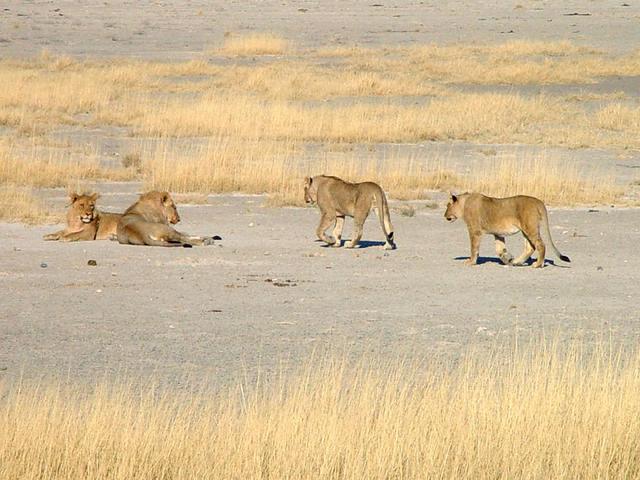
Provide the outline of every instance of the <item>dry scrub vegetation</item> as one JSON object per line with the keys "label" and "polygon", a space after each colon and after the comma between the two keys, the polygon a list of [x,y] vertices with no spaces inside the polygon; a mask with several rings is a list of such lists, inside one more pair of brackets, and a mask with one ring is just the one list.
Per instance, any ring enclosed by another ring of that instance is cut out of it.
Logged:
{"label": "dry scrub vegetation", "polygon": [[252,35],[237,36],[230,34],[225,35],[224,47],[221,49],[221,53],[228,55],[237,56],[262,55],[281,55],[286,53],[289,44],[286,40],[274,34],[257,33]]}
{"label": "dry scrub vegetation", "polygon": [[349,181],[360,181],[365,178],[380,183],[392,198],[404,200],[426,198],[429,190],[457,190],[480,191],[493,196],[506,196],[518,194],[534,195],[553,205],[564,205],[613,202],[622,192],[611,177],[596,170],[582,173],[577,166],[541,155],[519,158],[502,156],[483,160],[469,173],[459,173],[447,166],[453,163],[451,158],[424,160],[414,156],[366,157],[352,153],[336,155],[327,154],[309,161],[289,143],[252,141],[232,142],[221,136],[204,145],[186,149],[166,141],[158,143],[154,151],[143,153],[143,168],[146,188],[185,193],[195,192],[206,193],[213,191],[223,193],[242,191],[249,193],[269,193],[271,205],[304,205],[301,185],[304,177],[324,173],[338,176]]}
{"label": "dry scrub vegetation", "polygon": [[21,385],[4,392],[0,408],[0,478],[202,479],[235,478],[357,479],[468,478],[481,479],[546,478],[637,478],[640,474],[640,356],[612,354],[601,349],[589,355],[576,348],[561,353],[553,346],[487,358],[473,354],[449,371],[435,365],[382,365],[368,361],[355,368],[342,361],[309,362],[315,367],[265,383],[216,393],[205,391],[186,393],[103,385],[89,393],[65,388]]}
{"label": "dry scrub vegetation", "polygon": [[30,189],[16,187],[12,185],[0,186],[0,222],[20,222],[30,224],[35,224],[59,222],[63,217],[59,214],[53,213],[34,195]]}
{"label": "dry scrub vegetation", "polygon": [[[499,45],[412,46],[369,49],[350,47],[298,51],[285,40],[274,35],[260,34],[247,37],[229,35],[220,49],[182,63],[149,62],[130,59],[82,60],[48,54],[30,60],[0,59],[0,83],[11,86],[0,91],[0,130],[10,146],[0,153],[0,173],[3,182],[41,187],[62,186],[84,179],[127,179],[141,175],[149,185],[185,192],[267,192],[273,194],[275,203],[291,203],[299,190],[288,174],[326,172],[361,180],[363,174],[378,180],[400,198],[423,195],[426,188],[456,187],[475,188],[476,184],[495,192],[489,169],[484,180],[477,173],[454,183],[460,175],[443,164],[437,168],[425,159],[390,158],[364,167],[347,155],[331,164],[315,164],[293,152],[304,151],[308,144],[324,144],[327,152],[335,151],[334,145],[355,144],[413,143],[433,140],[630,149],[640,149],[640,105],[635,97],[626,98],[624,92],[563,95],[535,91],[527,87],[567,83],[589,85],[609,76],[640,76],[640,52],[620,57],[564,42],[511,42]],[[62,145],[57,154],[35,145],[53,143],[59,129],[108,135],[116,130],[150,145],[143,156],[123,169],[105,169],[96,158],[74,156]],[[564,203],[612,201],[612,193],[603,194],[583,181],[594,174],[568,166],[555,168],[562,181],[547,175],[536,177],[546,185],[521,180],[519,193],[544,192],[545,199]],[[171,139],[197,145],[171,157],[160,152]],[[26,161],[19,160],[14,145],[33,144]],[[581,194],[565,190],[574,183],[580,186]],[[509,170],[521,172],[524,168],[514,165]],[[605,190],[616,190],[599,181]],[[505,194],[517,193],[503,188]]]}

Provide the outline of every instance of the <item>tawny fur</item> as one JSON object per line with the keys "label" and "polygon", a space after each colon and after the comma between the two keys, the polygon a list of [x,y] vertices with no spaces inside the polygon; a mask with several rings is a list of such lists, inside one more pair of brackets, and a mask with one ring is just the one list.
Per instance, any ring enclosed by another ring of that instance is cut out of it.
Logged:
{"label": "tawny fur", "polygon": [[122,214],[100,212],[95,208],[96,202],[99,197],[97,193],[79,195],[73,192],[70,196],[71,203],[67,212],[67,225],[65,229],[42,237],[46,240],[56,240],[68,242],[73,241],[82,241],[111,239],[115,238],[118,221]]}
{"label": "tawny fur", "polygon": [[[553,242],[549,229],[547,209],[542,201],[536,198],[528,196],[517,196],[505,198],[495,198],[476,193],[466,193],[459,195],[451,195],[444,217],[449,221],[454,221],[459,218],[464,220],[468,228],[470,240],[470,257],[465,263],[469,265],[475,265],[477,261],[481,236],[485,234],[492,234],[495,240],[496,252],[504,264],[523,265],[536,251],[536,260],[532,266],[538,268],[544,265],[546,248],[540,234],[543,233],[555,254],[563,261],[570,262],[569,257],[561,254]],[[523,253],[514,260],[507,250],[505,244],[505,236],[512,235],[519,232],[523,232],[525,247]]]}
{"label": "tawny fur", "polygon": [[120,244],[159,246],[177,246],[210,245],[221,238],[217,236],[207,237],[193,236],[179,232],[169,225],[178,223],[180,219],[177,209],[171,195],[167,192],[152,191],[141,195],[139,199],[125,211],[117,226],[117,238]]}
{"label": "tawny fur", "polygon": [[[386,196],[379,185],[372,182],[352,183],[346,182],[336,177],[323,175],[314,177],[307,177],[305,181],[304,194],[306,203],[317,203],[321,213],[321,219],[316,232],[319,239],[335,247],[341,247],[341,237],[346,215],[354,218],[354,230],[352,240],[344,245],[348,248],[355,248],[361,239],[364,223],[372,208],[376,210],[385,239],[385,249],[395,249],[393,226],[392,227]],[[334,223],[333,238],[326,236],[325,232]]]}

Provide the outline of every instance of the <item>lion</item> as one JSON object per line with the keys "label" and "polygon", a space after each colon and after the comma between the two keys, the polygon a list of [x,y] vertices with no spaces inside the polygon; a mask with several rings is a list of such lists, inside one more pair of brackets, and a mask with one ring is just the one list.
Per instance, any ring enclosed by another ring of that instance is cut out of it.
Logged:
{"label": "lion", "polygon": [[122,214],[101,212],[95,209],[96,201],[100,196],[96,193],[83,194],[71,193],[70,196],[71,203],[67,212],[67,227],[63,230],[42,236],[44,240],[56,240],[68,242],[73,241],[83,241],[96,240],[115,239],[118,220]]}
{"label": "lion", "polygon": [[119,243],[124,244],[173,247],[177,246],[190,247],[194,245],[212,245],[215,240],[222,240],[219,236],[206,237],[192,236],[179,232],[168,224],[178,224],[180,218],[171,195],[167,192],[152,191],[141,195],[137,201],[126,210],[117,225],[117,239]]}
{"label": "lion", "polygon": [[[335,247],[341,247],[341,237],[346,215],[354,218],[354,228],[353,239],[344,245],[348,248],[357,247],[362,235],[364,223],[371,209],[376,210],[386,240],[385,249],[396,249],[393,227],[391,223],[387,200],[383,191],[379,185],[372,182],[350,183],[333,176],[318,176],[305,178],[304,195],[306,204],[317,204],[321,212],[321,218],[316,233],[319,239]],[[327,237],[324,232],[334,221],[333,238]]]}
{"label": "lion", "polygon": [[[492,234],[495,239],[496,252],[503,264],[522,265],[527,261],[533,253],[537,251],[537,257],[532,267],[538,268],[544,266],[545,254],[545,245],[540,236],[541,229],[557,257],[564,262],[571,262],[569,258],[561,253],[554,244],[549,229],[547,209],[542,201],[536,198],[522,195],[505,198],[493,198],[477,193],[466,193],[459,195],[451,195],[444,216],[450,223],[461,217],[468,227],[471,249],[470,258],[464,262],[468,265],[476,265],[478,256],[480,242],[482,234]],[[522,254],[514,260],[512,255],[508,253],[505,244],[505,236],[514,234],[522,231],[525,246]]]}

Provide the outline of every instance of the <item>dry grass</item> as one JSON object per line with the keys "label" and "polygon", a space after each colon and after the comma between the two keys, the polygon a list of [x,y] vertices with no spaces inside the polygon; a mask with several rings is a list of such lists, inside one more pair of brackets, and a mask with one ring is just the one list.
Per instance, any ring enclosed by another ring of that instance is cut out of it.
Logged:
{"label": "dry grass", "polygon": [[632,101],[620,103],[620,94],[598,97],[601,106],[597,111],[572,97],[545,95],[532,96],[508,92],[467,93],[449,88],[458,84],[511,84],[586,83],[599,81],[601,76],[640,76],[640,54],[617,57],[565,43],[517,42],[491,46],[422,46],[368,50],[353,48],[303,52],[276,60],[247,64],[240,61],[218,66],[199,59],[181,63],[142,62],[133,60],[83,61],[46,55],[32,61],[0,61],[0,82],[16,86],[0,92],[0,123],[23,135],[37,135],[63,124],[82,126],[115,125],[128,127],[138,135],[188,136],[221,135],[294,141],[365,142],[407,142],[454,139],[480,142],[523,143],[585,147],[639,148],[638,106]]}
{"label": "dry grass", "polygon": [[[599,96],[603,108],[594,115],[574,97],[526,96],[511,93],[465,93],[449,89],[448,85],[461,83],[512,84],[582,83],[599,81],[600,76],[640,75],[640,53],[621,58],[563,43],[516,42],[493,46],[427,46],[370,50],[339,48],[331,62],[322,61],[321,53],[311,51],[268,63],[216,65],[200,60],[178,63],[143,62],[131,60],[94,62],[44,56],[32,62],[0,61],[0,81],[17,87],[0,92],[0,123],[26,133],[50,130],[55,124],[128,126],[140,135],[156,134],[178,136],[233,134],[303,141],[311,140],[364,142],[387,141],[416,141],[428,139],[537,143],[554,145],[638,147],[637,106],[620,104],[620,92],[612,96]],[[220,120],[211,114],[220,105]],[[417,104],[406,97],[419,97]],[[611,122],[622,128],[609,129]],[[308,100],[324,100],[321,104]]]}
{"label": "dry grass", "polygon": [[135,168],[107,168],[101,167],[96,157],[86,157],[82,155],[75,155],[63,150],[40,148],[36,145],[24,152],[20,152],[4,145],[0,145],[0,182],[20,186],[43,187],[75,187],[86,180],[112,180],[117,181],[130,180],[136,176]]}
{"label": "dry grass", "polygon": [[[444,47],[433,45],[371,49],[352,47],[291,52],[277,36],[229,37],[224,55],[277,51],[280,56],[253,62],[227,57],[220,63],[197,59],[180,63],[147,62],[132,60],[81,60],[44,54],[30,61],[0,60],[0,81],[15,88],[0,90],[0,122],[14,143],[33,142],[29,149],[0,146],[0,180],[18,185],[43,186],[68,186],[95,179],[127,180],[142,175],[149,186],[187,193],[240,191],[271,194],[271,204],[299,203],[296,176],[324,171],[355,180],[367,178],[381,182],[397,199],[421,198],[425,189],[462,188],[501,190],[486,179],[455,172],[446,164],[391,157],[384,162],[362,162],[356,153],[359,145],[456,140],[485,143],[517,143],[591,148],[640,149],[640,107],[632,96],[583,93],[579,96],[519,93],[509,90],[471,92],[455,88],[463,83],[530,85],[598,82],[601,75],[640,75],[640,53],[619,57],[564,42],[516,42],[485,46],[457,45]],[[60,127],[109,132],[112,127],[123,127],[142,144],[148,139],[147,152],[121,152],[124,168],[102,168],[96,155],[79,155],[74,145],[55,145],[55,136],[43,136]],[[556,167],[557,175],[571,182],[557,182],[541,165],[507,166],[500,159],[494,166],[522,176],[530,167],[546,176],[542,183],[506,184],[560,203],[591,203],[615,197],[607,177],[603,193],[571,166]],[[329,165],[331,154],[317,162],[301,154],[310,144],[325,143],[329,153],[352,153]],[[188,147],[165,154],[162,150],[175,139]]]}
{"label": "dry grass", "polygon": [[185,151],[182,147],[175,148],[170,142],[162,143],[143,160],[143,170],[145,174],[145,188],[167,190],[180,193],[237,192],[269,194],[271,205],[303,205],[302,186],[304,176],[325,173],[339,176],[347,180],[361,181],[366,179],[380,182],[393,198],[408,199],[425,197],[427,189],[447,188],[456,185],[457,177],[437,162],[421,162],[414,158],[386,158],[374,161],[352,156],[328,156],[310,161],[302,161],[291,144],[279,142],[268,143],[257,141],[242,142],[232,141],[225,137],[218,137],[205,146]]}
{"label": "dry grass", "polygon": [[246,385],[226,392],[179,393],[128,387],[99,386],[91,393],[56,387],[35,387],[24,385],[4,393],[0,407],[0,478],[202,479],[237,478],[355,479],[470,478],[478,479],[549,478],[637,478],[640,474],[640,396],[640,359],[637,355],[623,356],[599,350],[589,356],[577,348],[561,354],[554,346],[503,356],[470,356],[448,370],[436,365],[385,365],[366,361],[356,368],[341,361],[312,361],[309,369],[252,387]]}
{"label": "dry grass", "polygon": [[261,55],[282,55],[286,53],[289,48],[289,42],[285,39],[274,34],[263,33],[238,36],[234,35],[227,35],[220,53],[227,55],[242,56]]}
{"label": "dry grass", "polygon": [[464,190],[479,192],[492,196],[505,197],[520,194],[534,196],[552,205],[606,204],[615,202],[623,193],[622,187],[616,186],[614,176],[597,169],[587,171],[565,161],[554,160],[544,156],[532,156],[522,158],[508,157],[483,162],[483,167],[462,178],[459,186]]}
{"label": "dry grass", "polygon": [[20,222],[30,224],[55,223],[61,220],[62,216],[53,213],[43,205],[43,203],[34,195],[30,189],[16,187],[12,185],[5,185],[0,188],[0,222]]}
{"label": "dry grass", "polygon": [[493,157],[485,159],[471,172],[459,172],[448,166],[453,164],[450,158],[424,159],[413,156],[406,157],[395,155],[391,157],[370,158],[349,152],[345,154],[330,152],[312,160],[303,161],[292,144],[277,142],[266,143],[258,141],[236,142],[220,136],[206,145],[186,150],[169,142],[161,142],[156,149],[144,155],[142,168],[145,173],[145,188],[167,190],[180,193],[241,192],[257,194],[269,194],[269,204],[273,206],[303,205],[302,186],[304,177],[322,174],[334,175],[349,181],[374,181],[380,184],[391,198],[403,200],[427,198],[430,190],[464,190],[477,191],[496,196],[523,194],[533,195],[552,205],[598,204],[615,202],[623,191],[615,185],[614,177],[597,168],[586,170],[566,162],[542,155],[526,157]]}

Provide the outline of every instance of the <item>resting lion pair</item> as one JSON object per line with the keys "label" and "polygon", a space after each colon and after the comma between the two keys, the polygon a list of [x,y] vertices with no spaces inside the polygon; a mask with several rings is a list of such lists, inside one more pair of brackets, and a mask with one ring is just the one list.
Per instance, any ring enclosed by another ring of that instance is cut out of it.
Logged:
{"label": "resting lion pair", "polygon": [[169,224],[177,224],[180,220],[174,201],[168,192],[153,191],[144,194],[122,214],[101,212],[96,209],[96,202],[99,197],[97,193],[80,195],[74,193],[70,195],[71,204],[67,213],[67,226],[64,230],[43,236],[45,240],[74,241],[111,239],[123,244],[159,246],[178,246],[209,245],[222,238],[218,236],[206,237],[192,236],[177,231]]}
{"label": "resting lion pair", "polygon": [[[464,263],[475,266],[478,258],[480,241],[482,234],[493,234],[497,253],[504,264],[522,265],[537,251],[537,257],[532,267],[543,267],[546,252],[545,245],[540,235],[541,229],[555,254],[563,261],[570,262],[569,257],[561,254],[554,244],[550,234],[547,211],[543,202],[536,198],[528,196],[517,196],[506,198],[493,198],[477,193],[466,193],[459,195],[451,195],[444,217],[451,222],[459,218],[463,219],[467,225],[470,237],[471,251],[470,258]],[[306,177],[304,190],[306,203],[317,204],[321,212],[321,219],[316,231],[319,239],[335,247],[340,247],[345,216],[354,217],[354,230],[353,239],[344,246],[351,248],[356,247],[362,235],[363,225],[371,209],[375,210],[379,218],[381,227],[386,240],[384,249],[395,249],[393,226],[390,219],[389,209],[385,195],[380,186],[373,182],[349,183],[334,176]],[[514,260],[512,255],[508,253],[505,244],[505,236],[512,235],[521,231],[525,240],[525,248],[522,254]],[[326,236],[325,231],[334,223],[333,238]]]}

